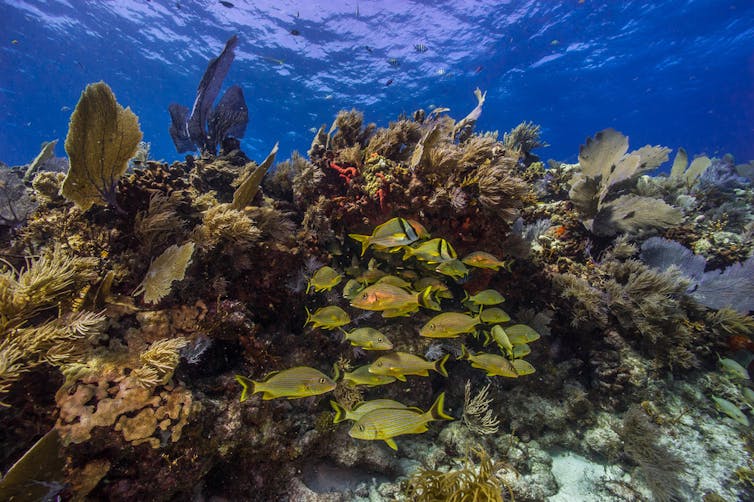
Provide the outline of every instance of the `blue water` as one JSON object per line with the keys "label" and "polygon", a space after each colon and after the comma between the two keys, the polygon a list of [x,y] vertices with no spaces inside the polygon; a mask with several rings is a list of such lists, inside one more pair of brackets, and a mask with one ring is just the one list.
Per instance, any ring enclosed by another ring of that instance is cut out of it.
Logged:
{"label": "blue water", "polygon": [[[29,163],[44,140],[61,139],[56,152],[61,157],[70,114],[86,84],[104,79],[113,89],[119,102],[137,113],[153,159],[181,160],[169,138],[167,105],[174,101],[190,106],[208,60],[218,55],[231,34],[240,36],[236,59],[224,84],[243,86],[251,117],[242,146],[251,157],[261,161],[275,141],[280,141],[282,160],[294,149],[307,151],[314,128],[330,123],[339,109],[355,107],[364,111],[367,119],[383,126],[403,112],[433,105],[452,108],[450,114],[459,120],[476,105],[473,91],[477,86],[489,93],[477,129],[506,131],[525,119],[540,124],[548,147],[537,152],[543,157],[574,162],[583,139],[601,129],[612,126],[628,135],[634,148],[647,143],[686,148],[691,155],[732,153],[741,161],[754,158],[754,0],[724,1],[463,0],[413,1],[384,0],[332,1],[233,0],[230,8],[217,1],[105,0],[1,0],[0,15],[0,160],[11,165]],[[389,65],[390,57],[398,59],[399,67]],[[415,45],[423,43],[427,51],[416,51]]]}

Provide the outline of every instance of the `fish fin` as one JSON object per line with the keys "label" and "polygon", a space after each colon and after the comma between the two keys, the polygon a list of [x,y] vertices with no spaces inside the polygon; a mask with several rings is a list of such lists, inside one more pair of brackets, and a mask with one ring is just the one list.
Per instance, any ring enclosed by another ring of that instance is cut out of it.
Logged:
{"label": "fish fin", "polygon": [[418,300],[419,305],[432,310],[438,311],[442,310],[438,302],[432,298],[432,286],[427,286],[423,291],[419,293]]}
{"label": "fish fin", "polygon": [[265,391],[262,395],[262,399],[265,400],[271,400],[277,398],[273,394]]}
{"label": "fish fin", "polygon": [[486,347],[490,342],[491,340],[491,333],[488,331],[482,331],[483,335],[484,333],[485,339],[483,345],[484,346]]}
{"label": "fish fin", "polygon": [[333,424],[336,424],[346,420],[346,410],[338,403],[336,401],[330,400],[330,404],[335,412],[335,416],[333,419]]}
{"label": "fish fin", "polygon": [[443,409],[444,406],[445,392],[442,392],[427,412],[428,415],[434,420],[438,420],[442,419],[447,420],[455,420],[453,416],[448,415]]}
{"label": "fish fin", "polygon": [[450,356],[450,354],[446,354],[443,358],[437,361],[435,365],[435,370],[442,375],[448,378],[448,374],[446,369],[444,366]]}
{"label": "fish fin", "polygon": [[405,376],[406,375],[399,374],[398,375],[394,375],[395,378],[402,382],[406,382],[407,380]]}
{"label": "fish fin", "polygon": [[244,402],[250,395],[256,392],[255,388],[256,382],[255,382],[248,378],[238,374],[234,377],[242,387],[242,392],[240,398],[240,402]]}
{"label": "fish fin", "polygon": [[305,294],[309,294],[309,292],[312,286],[311,280],[310,280],[308,281],[307,282],[307,287],[305,293]]}
{"label": "fish fin", "polygon": [[402,259],[404,261],[408,260],[414,253],[413,248],[412,248],[409,246],[403,246],[405,247],[405,251],[404,255]]}
{"label": "fish fin", "polygon": [[396,451],[397,451],[397,445],[393,439],[391,438],[386,438],[388,439],[384,439],[385,443],[392,449]]}
{"label": "fish fin", "polygon": [[308,308],[308,307],[305,306],[305,310],[307,314],[307,318],[305,323],[304,326],[306,326],[311,320],[312,315]]}
{"label": "fish fin", "polygon": [[371,237],[370,235],[352,234],[348,234],[350,238],[351,238],[362,244],[361,256],[364,255],[369,245],[369,241]]}
{"label": "fish fin", "polygon": [[462,344],[461,349],[461,357],[460,355],[459,359],[469,359],[470,354],[468,350],[464,344]]}

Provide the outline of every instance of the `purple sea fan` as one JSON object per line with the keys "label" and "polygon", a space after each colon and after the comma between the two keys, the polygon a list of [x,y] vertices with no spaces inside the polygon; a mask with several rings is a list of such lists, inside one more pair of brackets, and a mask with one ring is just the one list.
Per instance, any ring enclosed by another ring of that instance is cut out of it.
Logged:
{"label": "purple sea fan", "polygon": [[736,189],[743,188],[750,184],[749,179],[739,176],[734,165],[724,160],[714,159],[710,166],[701,174],[697,186],[697,191],[704,192],[716,191],[721,192],[731,192]]}
{"label": "purple sea fan", "polygon": [[718,309],[729,307],[745,315],[754,310],[754,255],[741,263],[736,263],[722,270],[715,270],[704,273],[696,289],[692,294],[695,299],[709,308]]}

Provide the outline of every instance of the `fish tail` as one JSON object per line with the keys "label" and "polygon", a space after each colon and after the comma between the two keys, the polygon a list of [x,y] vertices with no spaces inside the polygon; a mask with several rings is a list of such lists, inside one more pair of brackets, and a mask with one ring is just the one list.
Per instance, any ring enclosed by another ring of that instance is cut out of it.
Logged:
{"label": "fish tail", "polygon": [[448,374],[445,365],[450,356],[450,354],[446,354],[443,358],[437,361],[435,365],[435,370],[442,375],[448,378]]}
{"label": "fish tail", "polygon": [[336,424],[346,420],[346,410],[338,403],[336,401],[330,400],[330,404],[333,409],[335,413],[335,417],[333,419],[333,424]]}
{"label": "fish tail", "polygon": [[362,244],[361,256],[364,255],[369,245],[369,241],[371,236],[367,235],[355,234],[349,234],[349,237]]}
{"label": "fish tail", "polygon": [[447,414],[444,410],[444,406],[445,392],[442,392],[427,412],[427,413],[431,418],[433,420],[454,420],[454,417]]}
{"label": "fish tail", "polygon": [[442,310],[439,304],[432,296],[432,286],[427,286],[423,291],[419,293],[418,301],[419,305],[432,310],[438,311]]}
{"label": "fish tail", "polygon": [[509,259],[511,260],[506,260],[504,266],[502,267],[510,273],[512,273],[512,271],[511,267],[513,263],[515,260],[513,259]]}
{"label": "fish tail", "polygon": [[252,380],[246,377],[236,374],[235,378],[242,387],[242,392],[240,398],[240,402],[244,402],[250,395],[256,393],[255,387],[256,383]]}
{"label": "fish tail", "polygon": [[311,313],[308,308],[308,307],[305,306],[305,310],[307,314],[307,318],[304,325],[305,326],[311,322],[311,317],[312,317]]}
{"label": "fish tail", "polygon": [[467,359],[469,358],[469,354],[468,350],[465,345],[466,344],[462,344],[461,349],[461,357],[460,355],[459,359]]}
{"label": "fish tail", "polygon": [[413,248],[412,248],[409,246],[405,246],[405,250],[403,258],[402,257],[403,261],[404,261],[408,260],[414,253]]}

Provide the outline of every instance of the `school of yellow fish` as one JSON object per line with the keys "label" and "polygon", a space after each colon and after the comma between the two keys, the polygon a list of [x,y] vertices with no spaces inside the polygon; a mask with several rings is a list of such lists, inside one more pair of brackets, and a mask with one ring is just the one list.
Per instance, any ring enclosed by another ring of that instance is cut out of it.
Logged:
{"label": "school of yellow fish", "polygon": [[[343,288],[343,297],[353,309],[381,312],[384,318],[405,317],[424,309],[438,312],[418,329],[418,336],[439,339],[470,336],[485,347],[491,345],[497,348],[497,352],[471,352],[463,342],[459,359],[468,361],[472,367],[485,371],[487,376],[515,378],[535,373],[534,367],[522,358],[531,353],[530,344],[541,336],[526,324],[511,324],[511,318],[499,305],[505,301],[501,293],[493,289],[487,289],[454,301],[455,308],[445,311],[442,302],[455,299],[447,280],[462,283],[475,268],[497,271],[501,268],[509,269],[510,263],[483,251],[475,251],[460,259],[452,245],[443,238],[432,238],[419,222],[397,217],[377,226],[371,235],[348,234],[361,245],[360,258],[371,248],[376,252],[364,271],[357,263],[343,273],[325,265],[311,275],[306,290],[307,294],[330,291],[341,283],[347,274],[351,277]],[[312,329],[340,330],[344,342],[365,351],[390,351],[376,358],[370,363],[342,373],[336,369],[333,379],[313,367],[300,366],[268,374],[258,382],[240,375],[235,376],[242,387],[241,402],[252,394],[261,393],[264,400],[280,398],[295,399],[324,394],[335,389],[339,381],[351,386],[376,386],[407,381],[407,376],[428,377],[431,370],[447,378],[446,364],[450,354],[434,361],[400,350],[379,330],[369,326],[344,329],[353,319],[342,306],[328,305],[311,312],[307,307],[305,326],[311,325]],[[335,412],[334,423],[350,420],[354,422],[348,434],[356,439],[385,441],[390,448],[397,449],[394,438],[401,435],[424,433],[432,421],[454,419],[444,411],[444,392],[427,411],[388,399],[378,399],[362,402],[349,409],[334,400],[330,403]],[[404,252],[399,266],[389,265],[391,254]],[[380,255],[387,263],[380,263]]]}

